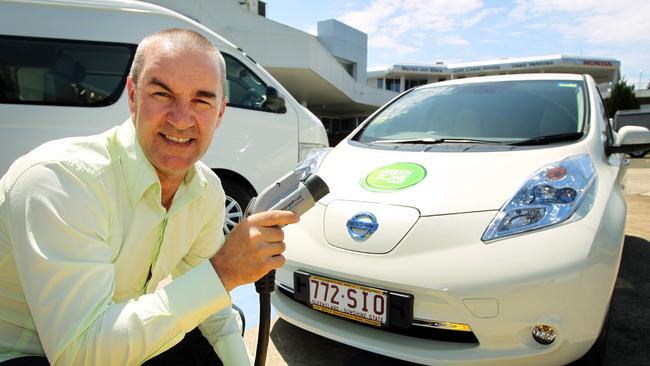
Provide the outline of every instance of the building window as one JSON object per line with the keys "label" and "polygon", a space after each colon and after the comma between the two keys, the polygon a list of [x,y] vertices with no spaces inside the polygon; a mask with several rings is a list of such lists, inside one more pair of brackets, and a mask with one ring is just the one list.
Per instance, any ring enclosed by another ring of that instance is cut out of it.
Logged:
{"label": "building window", "polygon": [[355,72],[355,64],[351,63],[342,64],[343,67],[348,74],[353,78],[355,78],[356,77]]}
{"label": "building window", "polygon": [[391,90],[396,92],[400,92],[400,79],[390,79],[386,78],[385,80],[386,84],[386,88],[387,90]]}
{"label": "building window", "polygon": [[258,1],[258,15],[263,16],[261,17],[266,17],[266,2],[262,1]]}
{"label": "building window", "polygon": [[137,45],[114,43],[65,40],[40,38],[1,36],[0,43],[3,58],[0,64],[0,103],[98,107],[110,105],[116,102],[122,94]]}
{"label": "building window", "polygon": [[377,81],[377,88],[382,89],[384,89],[384,79],[382,78],[378,78]]}
{"label": "building window", "polygon": [[427,84],[427,80],[426,79],[410,80],[406,79],[408,80],[405,80],[405,89],[407,90],[418,86]]}
{"label": "building window", "polygon": [[339,118],[335,117],[329,117],[319,116],[319,118],[325,127],[327,133],[330,147],[337,144],[354,130],[366,117]]}

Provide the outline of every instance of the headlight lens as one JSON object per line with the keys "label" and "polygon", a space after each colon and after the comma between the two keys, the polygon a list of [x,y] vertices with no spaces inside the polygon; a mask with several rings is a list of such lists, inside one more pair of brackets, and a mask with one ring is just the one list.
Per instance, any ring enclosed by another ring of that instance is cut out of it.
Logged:
{"label": "headlight lens", "polygon": [[314,149],[309,152],[304,160],[303,160],[295,167],[294,171],[300,180],[304,182],[305,180],[317,170],[325,156],[333,149],[331,148],[321,148],[317,149]]}
{"label": "headlight lens", "polygon": [[484,242],[557,224],[570,218],[578,208],[595,182],[596,177],[594,168],[590,156],[582,153],[548,165],[535,172],[510,200],[505,204],[487,228],[482,238]]}

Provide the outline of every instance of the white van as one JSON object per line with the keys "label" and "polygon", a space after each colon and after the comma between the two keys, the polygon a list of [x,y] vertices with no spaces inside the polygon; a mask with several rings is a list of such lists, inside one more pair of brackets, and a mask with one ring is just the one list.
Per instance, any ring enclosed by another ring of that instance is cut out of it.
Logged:
{"label": "white van", "polygon": [[206,36],[222,53],[226,61],[228,105],[223,122],[215,134],[213,143],[202,160],[220,176],[227,195],[226,233],[238,222],[248,201],[271,182],[294,167],[311,149],[328,146],[325,128],[314,115],[301,105],[265,70],[229,41],[193,20],[165,8],[147,3],[127,0],[45,1],[32,0],[24,1],[0,0],[0,177],[14,160],[45,141],[71,136],[95,134],[120,124],[129,117],[125,81],[138,43],[146,35],[167,28],[177,27],[195,30]]}

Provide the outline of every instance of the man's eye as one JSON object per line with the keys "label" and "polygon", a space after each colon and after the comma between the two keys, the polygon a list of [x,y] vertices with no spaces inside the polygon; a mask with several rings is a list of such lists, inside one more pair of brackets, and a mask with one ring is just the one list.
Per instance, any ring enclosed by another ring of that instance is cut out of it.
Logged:
{"label": "man's eye", "polygon": [[153,95],[156,96],[166,98],[170,97],[170,94],[166,92],[154,92]]}
{"label": "man's eye", "polygon": [[212,104],[209,102],[204,100],[198,99],[197,98],[194,102],[198,105],[197,106],[201,108],[202,109],[206,109],[212,107]]}

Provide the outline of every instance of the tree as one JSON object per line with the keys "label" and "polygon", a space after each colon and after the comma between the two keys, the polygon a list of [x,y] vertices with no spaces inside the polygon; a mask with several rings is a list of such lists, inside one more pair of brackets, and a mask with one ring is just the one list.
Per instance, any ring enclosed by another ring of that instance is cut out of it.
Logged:
{"label": "tree", "polygon": [[608,113],[608,117],[613,118],[615,114],[618,110],[637,109],[639,108],[639,104],[634,93],[634,86],[628,86],[625,79],[621,79],[616,83],[612,89],[609,97],[604,100],[605,107]]}

